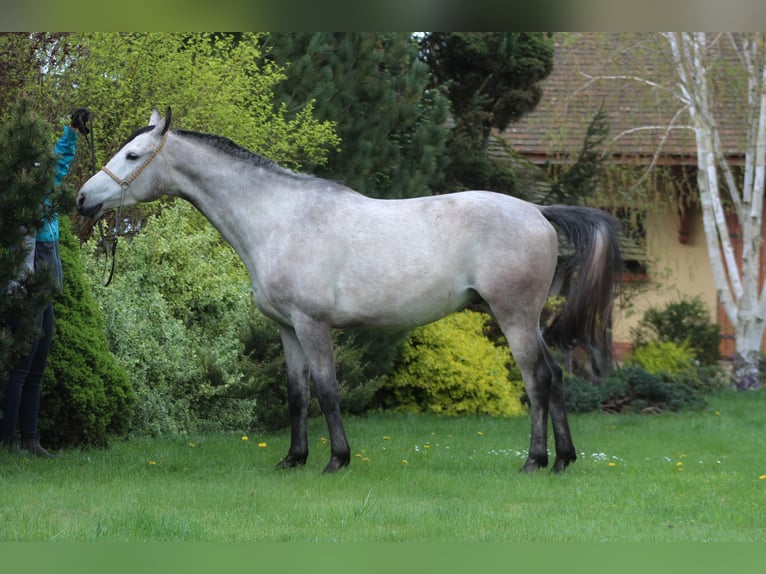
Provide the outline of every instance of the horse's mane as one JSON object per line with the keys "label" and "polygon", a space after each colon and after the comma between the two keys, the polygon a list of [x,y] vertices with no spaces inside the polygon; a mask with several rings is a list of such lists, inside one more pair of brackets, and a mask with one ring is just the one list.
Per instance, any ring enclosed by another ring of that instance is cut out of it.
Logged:
{"label": "horse's mane", "polygon": [[[281,166],[269,158],[253,152],[225,137],[217,135],[185,130],[172,130],[174,134],[193,139],[201,143],[212,147],[227,154],[278,174],[302,180],[316,180],[317,176],[297,173]],[[149,125],[138,129],[129,137],[121,147],[123,147],[137,136],[152,130],[155,126]],[[332,181],[337,187],[350,191],[342,182]],[[322,180],[328,182],[331,180]]]}

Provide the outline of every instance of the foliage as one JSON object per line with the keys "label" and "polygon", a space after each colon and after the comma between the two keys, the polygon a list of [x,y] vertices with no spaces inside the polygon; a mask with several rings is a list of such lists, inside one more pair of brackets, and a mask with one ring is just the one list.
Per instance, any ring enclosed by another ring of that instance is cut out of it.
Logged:
{"label": "foliage", "polygon": [[326,164],[312,167],[317,175],[342,180],[351,187],[369,196],[391,198],[421,196],[429,193],[434,183],[441,179],[444,166],[445,131],[442,125],[446,117],[447,103],[439,91],[428,90],[428,67],[417,58],[417,45],[408,33],[330,33],[282,32],[269,35],[265,43],[268,57],[285,67],[285,79],[275,87],[279,100],[291,111],[313,103],[315,117],[333,123],[342,141],[341,147],[331,153]]}
{"label": "foliage", "polygon": [[[33,230],[39,226],[41,218],[49,215],[53,203],[46,205],[44,199],[49,198],[53,202],[60,202],[65,188],[54,189],[53,133],[49,124],[34,112],[25,98],[13,105],[9,117],[0,130],[0,295],[0,380],[27,348],[33,334],[31,321],[23,318],[32,317],[50,300],[43,287],[49,279],[39,274],[20,277],[27,252],[24,245],[25,230]],[[11,330],[8,326],[9,319],[19,327]]]}
{"label": "foliage", "polygon": [[695,369],[695,356],[686,343],[677,344],[673,342],[657,341],[651,341],[643,345],[635,348],[632,355],[628,361],[629,364],[638,366],[653,374],[658,374],[662,372],[675,373]]}
{"label": "foliage", "polygon": [[72,234],[69,219],[63,216],[59,218],[60,230],[60,253],[64,275],[64,289],[54,299],[55,326],[53,342],[43,382],[43,395],[40,413],[40,430],[48,444],[56,446],[79,445],[106,446],[109,437],[124,434],[129,427],[135,401],[132,387],[125,371],[110,352],[105,338],[103,317],[85,283],[78,242]]}
{"label": "foliage", "polygon": [[499,192],[517,194],[515,173],[511,170],[493,163],[487,156],[486,151],[491,128],[503,129],[533,109],[539,101],[542,93],[540,82],[551,72],[553,64],[553,42],[549,35],[540,33],[499,32],[432,32],[420,36],[421,54],[431,71],[435,88],[444,89],[449,97],[454,126],[450,131],[447,148],[448,162],[440,192],[448,192],[466,189],[491,189]]}
{"label": "foliage", "polygon": [[653,373],[639,366],[632,365],[612,371],[606,379],[597,385],[579,377],[566,377],[564,385],[566,405],[569,412],[589,412],[597,409],[606,412],[634,412],[655,413],[665,411],[695,410],[706,406],[706,397],[725,389],[725,380],[718,369],[689,369],[672,372],[664,371]]}
{"label": "foliage", "polygon": [[568,413],[580,413],[596,411],[601,408],[602,396],[603,393],[601,387],[584,378],[573,376],[565,376],[563,381],[565,398],[566,409]]}
{"label": "foliage", "polygon": [[555,204],[582,205],[595,193],[599,186],[603,171],[602,167],[605,141],[610,131],[607,115],[602,106],[594,115],[586,131],[583,146],[578,155],[577,161],[559,174],[551,186],[551,190],[545,199],[544,203]]}
{"label": "foliage", "polygon": [[70,106],[87,104],[96,111],[99,128],[96,132],[98,160],[104,162],[133,130],[145,124],[152,106],[162,110],[169,105],[173,107],[175,127],[224,135],[241,145],[288,166],[296,166],[310,162],[321,162],[328,149],[339,143],[330,123],[317,121],[312,116],[310,105],[302,107],[293,119],[288,119],[283,108],[274,109],[273,88],[284,75],[275,65],[262,64],[257,35],[246,34],[236,43],[228,35],[167,33],[86,33],[69,36],[68,41],[82,47],[85,56],[61,70],[57,80],[63,85],[76,82],[78,88],[60,95]]}
{"label": "foliage", "polygon": [[711,321],[706,306],[698,296],[691,298],[669,303],[663,308],[657,308],[653,307],[647,310],[636,328],[631,330],[634,348],[639,348],[654,340],[665,342],[673,342],[680,345],[686,344],[693,352],[697,360],[704,364],[715,364],[720,358],[720,342],[721,338],[719,326]]}
{"label": "foliage", "polygon": [[503,130],[511,123],[535,108],[542,95],[541,81],[549,75],[553,68],[554,42],[549,34],[510,32],[500,33],[486,32],[433,32],[423,35],[420,42],[422,51],[436,81],[445,86],[450,99],[452,111],[458,125],[464,115],[479,113],[485,142],[491,128]]}
{"label": "foliage", "polygon": [[[242,375],[237,364],[241,349],[238,332],[251,304],[249,282],[241,261],[210,224],[188,203],[179,201],[165,207],[159,215],[150,217],[141,233],[131,240],[120,242],[114,279],[108,289],[94,284],[92,288],[106,319],[106,330],[110,346],[121,364],[129,373],[136,392],[136,412],[131,431],[155,434],[187,432],[201,428],[247,429],[254,416],[254,401],[241,395]],[[98,277],[96,262],[86,256],[90,278]],[[92,242],[86,245],[86,255],[93,249]]]}
{"label": "foliage", "polygon": [[520,400],[524,391],[519,372],[507,348],[496,346],[484,335],[486,316],[472,311],[464,311],[449,316],[437,322],[415,329],[405,343],[398,365],[381,390],[383,404],[400,410],[430,412],[450,415],[481,413],[503,416],[516,416],[526,412]]}

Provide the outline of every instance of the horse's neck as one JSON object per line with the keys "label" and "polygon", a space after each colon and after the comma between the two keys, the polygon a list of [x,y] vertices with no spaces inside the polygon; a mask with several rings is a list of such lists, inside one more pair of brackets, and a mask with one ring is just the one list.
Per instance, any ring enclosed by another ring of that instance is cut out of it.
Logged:
{"label": "horse's neck", "polygon": [[295,209],[295,198],[280,182],[280,176],[256,166],[243,166],[234,160],[230,166],[220,165],[215,168],[209,168],[209,158],[200,158],[187,159],[182,169],[185,181],[179,187],[179,196],[189,201],[201,212],[232,246],[253,274],[255,266],[255,256],[271,233],[273,226],[278,223],[278,219],[288,216],[291,210]]}

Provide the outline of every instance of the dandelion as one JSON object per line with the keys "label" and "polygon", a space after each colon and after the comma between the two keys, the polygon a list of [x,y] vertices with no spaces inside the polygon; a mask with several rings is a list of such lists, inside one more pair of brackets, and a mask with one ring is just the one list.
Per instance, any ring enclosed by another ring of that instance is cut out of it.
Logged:
{"label": "dandelion", "polygon": [[391,438],[390,436],[386,435],[382,436],[383,440],[390,440]]}
{"label": "dandelion", "polygon": [[424,450],[425,449],[429,449],[430,448],[430,444],[427,443],[423,445]]}
{"label": "dandelion", "polygon": [[407,459],[403,459],[402,462],[403,465],[407,465],[408,464],[408,460]]}
{"label": "dandelion", "polygon": [[766,480],[766,474],[763,474],[759,476],[759,480]]}
{"label": "dandelion", "polygon": [[609,462],[608,465],[610,467],[615,467],[616,465],[616,463],[614,462]]}
{"label": "dandelion", "polygon": [[362,460],[364,462],[368,462],[369,460],[369,458],[367,457],[363,457]]}
{"label": "dandelion", "polygon": [[197,446],[194,442],[189,442],[188,445],[189,447],[193,448]]}
{"label": "dandelion", "polygon": [[484,433],[482,431],[478,431],[478,436],[484,436]]}
{"label": "dandelion", "polygon": [[677,462],[676,465],[677,467],[681,467],[683,466],[683,462],[681,461]]}
{"label": "dandelion", "polygon": [[720,416],[721,415],[720,411],[716,410],[715,413],[716,416]]}
{"label": "dandelion", "polygon": [[258,445],[259,448],[265,448],[267,447],[267,443],[265,442],[259,442]]}
{"label": "dandelion", "polygon": [[249,440],[248,436],[245,435],[241,437],[242,442],[247,442]]}
{"label": "dandelion", "polygon": [[152,460],[151,460],[147,463],[151,466],[155,466],[157,464],[156,461]]}

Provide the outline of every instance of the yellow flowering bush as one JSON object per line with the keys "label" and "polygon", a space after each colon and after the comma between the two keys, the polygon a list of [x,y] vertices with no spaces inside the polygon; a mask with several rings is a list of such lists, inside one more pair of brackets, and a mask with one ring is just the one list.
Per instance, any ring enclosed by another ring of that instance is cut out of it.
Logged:
{"label": "yellow flowering bush", "polygon": [[496,346],[484,335],[485,315],[470,311],[464,311],[449,316],[437,322],[415,329],[406,342],[394,371],[385,384],[381,394],[384,405],[410,412],[430,412],[450,415],[473,414],[487,414],[499,416],[515,416],[527,413],[520,399],[524,391],[519,371],[507,347]]}

